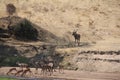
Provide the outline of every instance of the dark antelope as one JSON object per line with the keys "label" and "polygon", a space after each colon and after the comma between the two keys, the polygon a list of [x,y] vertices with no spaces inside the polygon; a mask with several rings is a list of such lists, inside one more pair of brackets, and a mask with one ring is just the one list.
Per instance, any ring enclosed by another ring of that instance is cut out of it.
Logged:
{"label": "dark antelope", "polygon": [[28,67],[26,67],[26,68],[21,75],[22,76],[24,76],[28,73],[30,73],[30,75],[34,75],[33,74],[30,68]]}
{"label": "dark antelope", "polygon": [[37,61],[39,62],[35,62],[36,67],[35,65],[36,69],[36,73],[38,73],[38,68],[41,68],[41,74],[45,75],[46,73],[47,75],[47,71],[50,76],[53,74],[53,63],[51,62],[48,63],[47,61],[47,63],[43,61]]}
{"label": "dark antelope", "polygon": [[80,36],[81,38],[80,34],[76,33],[78,32],[74,30],[72,34],[73,35],[75,39],[75,43],[78,43],[79,46],[80,43]]}
{"label": "dark antelope", "polygon": [[10,68],[8,72],[5,74],[10,75],[8,74],[13,72],[13,71],[17,72],[17,69],[15,68]]}

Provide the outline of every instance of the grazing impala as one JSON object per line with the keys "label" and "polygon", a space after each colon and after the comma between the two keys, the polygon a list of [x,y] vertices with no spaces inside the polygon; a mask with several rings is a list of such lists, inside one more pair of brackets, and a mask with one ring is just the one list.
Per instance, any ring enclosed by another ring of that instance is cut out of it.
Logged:
{"label": "grazing impala", "polygon": [[10,68],[8,72],[5,74],[10,75],[8,74],[13,72],[13,71],[17,72],[17,69],[15,68]]}
{"label": "grazing impala", "polygon": [[24,71],[23,68],[19,70],[17,70],[17,73],[16,71],[15,76],[19,75]]}
{"label": "grazing impala", "polygon": [[30,73],[30,75],[34,75],[33,74],[29,67],[25,67],[27,68],[22,72],[21,76],[24,76],[28,73]]}

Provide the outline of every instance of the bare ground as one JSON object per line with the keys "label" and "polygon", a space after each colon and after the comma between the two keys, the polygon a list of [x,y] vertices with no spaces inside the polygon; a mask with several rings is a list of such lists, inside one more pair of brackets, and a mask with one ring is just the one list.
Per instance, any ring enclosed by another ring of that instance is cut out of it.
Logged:
{"label": "bare ground", "polygon": [[[40,69],[38,73],[39,74],[34,74],[35,72],[35,69],[33,68],[30,69],[33,71],[33,76],[32,74],[30,77],[30,74],[27,74],[27,77],[35,78],[39,80],[39,79],[43,78],[47,78],[45,80],[47,79],[50,80],[48,79],[53,80],[120,80],[120,73],[105,73],[91,72],[84,72],[78,71],[68,70],[64,70],[64,73],[54,72],[52,76],[44,76],[40,74]],[[0,68],[0,75],[6,75],[7,71],[12,67],[4,67]]]}

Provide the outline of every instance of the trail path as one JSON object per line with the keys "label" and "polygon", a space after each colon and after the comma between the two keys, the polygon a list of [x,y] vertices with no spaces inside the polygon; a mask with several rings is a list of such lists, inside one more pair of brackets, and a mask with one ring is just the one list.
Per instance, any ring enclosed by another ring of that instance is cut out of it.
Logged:
{"label": "trail path", "polygon": [[[105,73],[91,72],[86,72],[76,71],[70,70],[66,70],[65,69],[64,74],[59,74],[61,73],[55,72],[50,78],[49,76],[45,77],[44,76],[45,80],[120,80],[120,73]],[[40,79],[44,77],[41,75],[40,74],[40,73],[36,75],[35,74],[30,77],[33,77],[27,80],[42,80]],[[5,74],[8,70],[9,69],[11,68],[9,67],[3,67],[1,68],[0,69],[0,75],[5,75]],[[34,70],[36,69],[32,68],[31,69],[33,72],[34,74]],[[19,76],[18,78],[20,78]]]}

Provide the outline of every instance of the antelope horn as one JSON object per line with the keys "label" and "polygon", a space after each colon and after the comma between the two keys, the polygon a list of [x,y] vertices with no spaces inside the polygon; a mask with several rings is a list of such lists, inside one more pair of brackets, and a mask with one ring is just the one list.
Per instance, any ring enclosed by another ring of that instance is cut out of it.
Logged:
{"label": "antelope horn", "polygon": [[75,29],[72,31],[75,32]]}

